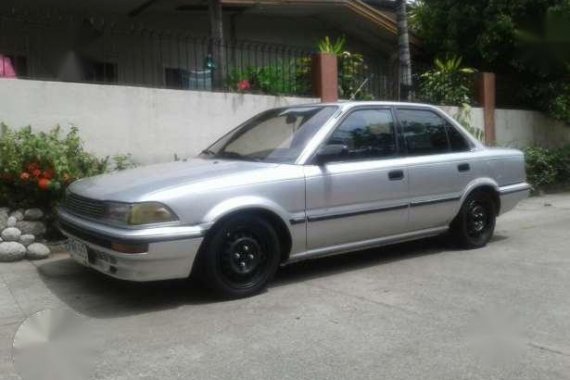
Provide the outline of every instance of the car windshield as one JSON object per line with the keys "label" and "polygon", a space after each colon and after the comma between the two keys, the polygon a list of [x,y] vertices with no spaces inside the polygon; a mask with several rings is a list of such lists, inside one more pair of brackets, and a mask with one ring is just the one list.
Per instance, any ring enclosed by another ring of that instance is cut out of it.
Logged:
{"label": "car windshield", "polygon": [[223,137],[207,149],[202,152],[201,156],[207,158],[217,158],[236,159],[265,162],[286,163],[294,163],[309,142],[321,127],[339,108],[335,106],[303,106],[268,110],[249,120]]}

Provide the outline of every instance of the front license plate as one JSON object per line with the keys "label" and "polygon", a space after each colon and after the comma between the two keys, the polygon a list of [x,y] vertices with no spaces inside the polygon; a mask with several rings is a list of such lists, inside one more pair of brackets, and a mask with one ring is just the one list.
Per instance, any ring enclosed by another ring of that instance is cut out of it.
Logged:
{"label": "front license plate", "polygon": [[88,254],[86,245],[76,240],[72,239],[68,239],[66,246],[67,250],[73,259],[83,265],[88,266]]}

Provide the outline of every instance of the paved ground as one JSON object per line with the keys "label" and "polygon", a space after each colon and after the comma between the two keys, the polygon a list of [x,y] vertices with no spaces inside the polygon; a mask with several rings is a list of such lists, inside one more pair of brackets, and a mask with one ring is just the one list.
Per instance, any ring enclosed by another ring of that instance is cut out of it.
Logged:
{"label": "paved ground", "polygon": [[282,270],[266,293],[249,299],[224,302],[215,301],[205,292],[181,282],[135,285],[114,281],[84,270],[62,254],[45,262],[0,264],[0,379],[16,379],[10,358],[12,336],[25,316],[48,307],[67,307],[91,318],[104,342],[97,359],[95,379],[297,379],[570,379],[570,195],[556,195],[527,200],[515,211],[500,218],[494,240],[488,247],[475,251],[455,251],[437,239],[295,265]]}

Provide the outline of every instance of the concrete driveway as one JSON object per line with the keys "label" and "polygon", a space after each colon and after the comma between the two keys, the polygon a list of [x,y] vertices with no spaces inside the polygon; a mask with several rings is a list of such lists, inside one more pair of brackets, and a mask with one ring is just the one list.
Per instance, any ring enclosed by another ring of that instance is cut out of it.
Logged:
{"label": "concrete driveway", "polygon": [[90,318],[103,342],[96,359],[95,379],[279,379],[570,379],[570,195],[555,195],[530,199],[499,219],[495,239],[485,249],[458,252],[436,239],[302,263],[282,269],[266,293],[249,299],[221,302],[211,298],[207,293],[183,282],[131,284],[111,280],[78,266],[64,254],[47,261],[31,263],[0,264],[0,379],[17,379],[10,360],[12,337],[24,317],[46,308],[67,307]]}

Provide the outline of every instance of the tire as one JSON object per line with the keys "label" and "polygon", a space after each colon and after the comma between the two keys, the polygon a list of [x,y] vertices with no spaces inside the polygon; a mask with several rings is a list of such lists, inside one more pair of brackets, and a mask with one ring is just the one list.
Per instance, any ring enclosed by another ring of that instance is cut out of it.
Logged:
{"label": "tire", "polygon": [[205,243],[200,252],[196,270],[192,273],[206,286],[224,298],[239,298],[251,296],[263,290],[274,275],[278,268],[280,261],[280,246],[278,236],[274,228],[267,221],[260,217],[252,215],[237,215],[230,218],[215,227],[211,235],[207,237]]}
{"label": "tire", "polygon": [[490,194],[483,192],[474,192],[467,197],[463,204],[459,213],[451,224],[451,236],[460,247],[466,249],[472,249],[484,247],[489,242],[493,235],[496,221],[496,207],[493,199]]}

